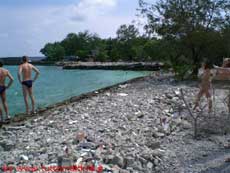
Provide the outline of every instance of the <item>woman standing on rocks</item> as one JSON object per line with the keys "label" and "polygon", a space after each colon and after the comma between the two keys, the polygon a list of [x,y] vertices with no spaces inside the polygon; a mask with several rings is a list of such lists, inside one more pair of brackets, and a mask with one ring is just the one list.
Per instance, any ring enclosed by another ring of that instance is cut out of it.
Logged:
{"label": "woman standing on rocks", "polygon": [[197,96],[197,98],[195,102],[194,110],[199,106],[199,102],[202,96],[205,95],[207,99],[209,108],[209,113],[211,112],[212,108],[211,90],[212,87],[211,86],[212,75],[211,70],[212,66],[211,64],[206,62],[207,63],[203,63],[202,66],[203,73],[201,75],[201,79],[200,90]]}

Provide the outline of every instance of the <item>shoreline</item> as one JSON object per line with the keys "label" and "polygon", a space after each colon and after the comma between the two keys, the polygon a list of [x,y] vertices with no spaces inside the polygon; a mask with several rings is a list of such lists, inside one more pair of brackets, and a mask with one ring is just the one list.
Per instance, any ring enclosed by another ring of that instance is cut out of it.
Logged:
{"label": "shoreline", "polygon": [[[31,118],[43,116],[42,113],[43,113],[50,110],[59,108],[60,107],[65,106],[72,103],[88,98],[95,96],[100,93],[106,92],[108,90],[119,87],[119,85],[123,85],[127,84],[132,83],[143,80],[151,75],[152,74],[145,76],[141,77],[137,77],[129,80],[112,85],[96,90],[75,96],[73,96],[69,98],[64,100],[39,109],[35,111],[38,113],[32,115],[28,115],[24,113],[18,113],[14,115],[11,119],[9,123],[1,125],[4,126],[9,125],[10,125],[14,123],[17,123],[25,121]],[[0,127],[1,129],[1,126]]]}
{"label": "shoreline", "polygon": [[124,70],[143,71],[159,71],[164,65],[163,63],[153,62],[60,62],[55,64],[62,66],[64,70],[65,69],[69,70],[76,69],[95,70],[99,69],[102,70]]}

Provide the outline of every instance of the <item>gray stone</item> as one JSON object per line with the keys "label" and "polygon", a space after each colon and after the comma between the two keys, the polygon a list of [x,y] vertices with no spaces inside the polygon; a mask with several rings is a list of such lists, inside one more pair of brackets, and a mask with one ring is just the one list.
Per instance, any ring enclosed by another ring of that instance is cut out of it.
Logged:
{"label": "gray stone", "polygon": [[158,166],[159,162],[159,160],[158,159],[154,159],[154,165],[157,166]]}
{"label": "gray stone", "polygon": [[1,145],[0,147],[0,152],[3,152],[4,150],[4,149]]}
{"label": "gray stone", "polygon": [[187,122],[189,121],[183,120],[182,119],[181,124],[183,129],[191,129],[192,127],[191,123]]}
{"label": "gray stone", "polygon": [[13,149],[14,147],[15,149],[15,143],[13,141],[9,140],[2,140],[4,141],[0,141],[0,145],[4,150],[5,151],[9,151]]}
{"label": "gray stone", "polygon": [[28,161],[29,159],[29,157],[25,155],[20,155],[20,160]]}
{"label": "gray stone", "polygon": [[137,161],[133,163],[132,168],[135,170],[139,171],[143,171],[143,169],[142,165],[140,161]]}
{"label": "gray stone", "polygon": [[133,157],[125,157],[126,166],[128,167],[132,165],[135,160]]}
{"label": "gray stone", "polygon": [[109,162],[109,164],[117,165],[122,168],[124,168],[125,164],[124,162],[124,158],[117,154],[118,155],[112,155],[108,156]]}
{"label": "gray stone", "polygon": [[147,165],[148,170],[149,169],[153,169],[153,163],[152,162],[148,162]]}
{"label": "gray stone", "polygon": [[154,131],[153,136],[157,138],[161,138],[165,136],[165,134],[163,134],[165,133],[155,132]]}
{"label": "gray stone", "polygon": [[154,150],[155,149],[160,148],[160,142],[156,141],[148,141],[146,144],[148,147]]}
{"label": "gray stone", "polygon": [[157,156],[158,157],[162,157],[164,155],[165,151],[160,149],[157,149],[153,150],[151,154],[156,157]]}

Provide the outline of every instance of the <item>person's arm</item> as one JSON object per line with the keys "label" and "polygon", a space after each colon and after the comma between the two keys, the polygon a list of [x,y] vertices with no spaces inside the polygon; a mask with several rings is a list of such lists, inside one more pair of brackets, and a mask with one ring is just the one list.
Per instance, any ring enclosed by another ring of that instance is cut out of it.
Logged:
{"label": "person's arm", "polygon": [[18,76],[17,74],[19,82],[22,83],[21,77],[22,69],[20,65],[18,71]]}
{"label": "person's arm", "polygon": [[34,70],[35,72],[36,73],[34,78],[33,81],[34,82],[35,82],[40,74],[40,72],[36,67],[32,65],[33,72]]}
{"label": "person's arm", "polygon": [[13,76],[11,75],[9,71],[7,71],[7,76],[10,80],[7,86],[6,85],[7,90],[12,84],[14,80]]}

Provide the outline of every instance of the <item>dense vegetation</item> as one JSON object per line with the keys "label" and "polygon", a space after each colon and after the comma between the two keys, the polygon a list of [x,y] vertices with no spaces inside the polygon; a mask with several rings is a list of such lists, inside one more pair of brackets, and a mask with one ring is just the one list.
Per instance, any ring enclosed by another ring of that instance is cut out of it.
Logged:
{"label": "dense vegetation", "polygon": [[145,36],[141,36],[137,28],[133,25],[122,25],[117,31],[117,37],[115,38],[102,39],[96,34],[92,34],[87,31],[76,33],[71,33],[67,35],[65,39],[60,42],[50,43],[46,44],[44,48],[40,51],[46,56],[47,56],[50,61],[57,61],[63,59],[64,56],[79,56],[82,60],[86,60],[90,57],[96,61],[116,61],[120,60],[129,61],[144,61],[149,59],[149,57],[156,57],[157,55],[153,49],[152,51],[152,46],[158,42],[155,38],[149,38]]}
{"label": "dense vegetation", "polygon": [[146,25],[144,26],[145,34],[140,34],[137,28],[133,25],[122,25],[117,31],[117,38],[101,39],[98,35],[87,32],[74,33],[68,34],[66,38],[60,42],[49,43],[40,51],[49,58],[48,59],[53,61],[60,60],[65,56],[75,55],[85,59],[92,58],[96,61],[116,61],[120,60],[127,61],[154,61],[156,60],[166,62],[171,66],[182,76],[190,70],[195,75],[201,61],[207,59],[214,63],[221,64],[223,57],[230,57],[230,0],[157,0],[159,1],[152,0],[152,4],[143,0],[139,0],[139,16],[146,19]]}

